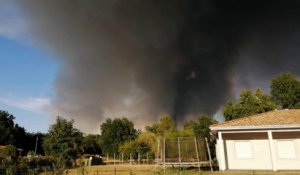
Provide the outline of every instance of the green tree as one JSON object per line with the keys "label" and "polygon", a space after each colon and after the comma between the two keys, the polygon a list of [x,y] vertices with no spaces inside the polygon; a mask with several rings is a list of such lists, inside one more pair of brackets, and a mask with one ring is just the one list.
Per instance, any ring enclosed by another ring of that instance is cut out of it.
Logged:
{"label": "green tree", "polygon": [[104,153],[110,153],[110,154],[114,153],[118,153],[119,145],[120,145],[126,141],[130,140],[134,140],[137,136],[137,132],[132,122],[125,118],[117,118],[113,120],[112,119],[108,119],[103,123],[102,123],[100,127],[101,131],[101,147]]}
{"label": "green tree", "polygon": [[130,153],[132,156],[132,158],[136,159],[138,158],[138,154],[140,154],[141,158],[146,158],[146,156],[147,154],[149,159],[154,159],[155,157],[155,153],[157,150],[157,138],[155,134],[151,132],[147,131],[143,131],[145,132],[141,132],[135,140],[130,140],[125,142],[119,146],[119,151],[120,153],[124,153],[124,157],[125,159],[129,159],[130,157]]}
{"label": "green tree", "polygon": [[94,135],[90,134],[88,135],[83,137],[82,146],[83,152],[89,154],[96,154],[101,155],[102,153],[102,151],[100,145],[100,135]]}
{"label": "green tree", "polygon": [[123,153],[125,161],[126,159],[130,159],[130,153],[132,157],[132,158],[136,159],[138,157],[138,153],[137,148],[138,150],[138,144],[136,140],[129,140],[124,142],[119,145],[119,153]]}
{"label": "green tree", "polygon": [[11,114],[8,113],[8,112],[0,110],[0,145],[14,145],[16,141],[15,134],[14,136],[15,130],[15,125],[13,120],[16,118]]}
{"label": "green tree", "polygon": [[41,142],[42,136],[45,134],[37,133],[30,133],[26,132],[25,128],[22,127],[17,124],[14,123],[14,121],[15,117],[11,114],[5,111],[0,110],[0,145],[14,145],[14,146],[23,150],[22,153],[24,156],[29,151],[35,149],[36,137],[40,137],[38,144],[38,146],[37,153],[42,154],[43,154],[43,150],[41,148]]}
{"label": "green tree", "polygon": [[158,136],[165,137],[174,137],[178,136],[178,133],[176,128],[176,124],[172,117],[168,115],[165,115],[161,117],[159,123],[154,124],[151,126],[146,126],[145,128],[146,130],[155,134]]}
{"label": "green tree", "polygon": [[194,135],[194,136],[202,138],[207,138],[210,149],[211,156],[214,157],[215,157],[215,140],[214,142],[211,138],[209,126],[217,122],[213,117],[213,116],[206,115],[202,115],[197,118],[193,120],[187,121],[184,125],[184,130],[193,131]]}
{"label": "green tree", "polygon": [[298,81],[294,75],[290,73],[282,73],[272,79],[271,86],[270,85],[271,89],[272,98],[279,104],[281,108],[300,108],[300,81]]}
{"label": "green tree", "polygon": [[[16,144],[17,147],[23,149],[22,154],[23,155],[27,155],[29,151],[30,152],[34,152],[35,154],[35,148],[37,145],[36,154],[39,155],[43,155],[45,154],[44,151],[42,144],[43,144],[43,138],[44,138],[46,134],[42,133],[33,133],[25,132],[25,135],[22,139],[21,136],[22,134],[19,134]],[[21,130],[21,132],[19,131],[21,133],[23,132]]]}
{"label": "green tree", "polygon": [[242,91],[239,98],[238,103],[234,103],[230,101],[228,101],[225,105],[223,112],[225,119],[226,120],[230,120],[255,114],[261,113],[273,110],[276,108],[276,103],[272,100],[270,96],[264,94],[262,90],[258,89],[253,94],[250,90]]}
{"label": "green tree", "polygon": [[157,138],[154,133],[148,132],[149,131],[145,131],[141,133],[138,136],[137,141],[140,143],[145,143],[143,144],[148,145],[149,148],[151,152],[155,153],[157,150]]}
{"label": "green tree", "polygon": [[71,167],[75,160],[78,154],[81,150],[82,133],[77,129],[76,130],[73,126],[74,121],[72,120],[69,121],[63,118],[58,116],[56,120],[56,123],[51,126],[48,133],[45,137],[43,143],[43,145],[45,152],[49,155],[53,156],[58,174],[62,172],[65,168],[70,167]]}
{"label": "green tree", "polygon": [[14,136],[15,140],[15,144],[14,145],[18,148],[22,149],[23,150],[23,154],[25,154],[27,151],[28,145],[31,144],[27,142],[28,140],[27,134],[25,129],[22,127],[21,127],[17,124],[15,124],[13,131]]}
{"label": "green tree", "polygon": [[198,119],[192,120],[187,121],[184,125],[184,130],[191,130],[193,131],[195,136],[198,137],[205,138],[206,136],[209,140],[210,136],[210,131],[209,126],[217,122],[213,117],[213,116],[206,115],[202,115],[197,118]]}

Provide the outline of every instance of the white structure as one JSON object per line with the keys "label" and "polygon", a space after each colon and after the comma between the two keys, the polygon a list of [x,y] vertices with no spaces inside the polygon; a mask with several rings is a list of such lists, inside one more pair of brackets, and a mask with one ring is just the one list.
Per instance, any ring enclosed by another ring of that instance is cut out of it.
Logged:
{"label": "white structure", "polygon": [[271,170],[275,171],[280,170],[300,170],[300,109],[291,109],[289,110],[276,110],[264,113],[242,118],[220,123],[210,126],[211,131],[217,138],[216,150],[220,170]]}

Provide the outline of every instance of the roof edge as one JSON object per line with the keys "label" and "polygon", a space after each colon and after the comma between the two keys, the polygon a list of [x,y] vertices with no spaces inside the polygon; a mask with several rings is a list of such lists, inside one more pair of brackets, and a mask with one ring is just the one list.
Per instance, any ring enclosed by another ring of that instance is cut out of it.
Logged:
{"label": "roof edge", "polygon": [[[285,112],[283,113],[290,112],[299,112],[300,114],[300,109],[282,109],[280,110],[276,109],[274,110],[261,113],[255,114],[248,116],[238,118],[227,121],[224,121],[213,124],[209,127],[220,127],[224,126],[225,128],[224,124],[225,125],[229,126],[227,125],[233,124],[240,121],[242,122],[244,121],[251,120],[253,118],[262,117],[266,117],[264,116],[270,114],[275,115],[279,115],[275,113],[279,113],[281,115],[280,113]],[[298,125],[298,122],[294,122],[290,124],[284,124],[287,125]],[[269,117],[268,115],[267,117]],[[278,123],[277,125],[279,125]],[[272,114],[273,113],[275,114]]]}
{"label": "roof edge", "polygon": [[265,129],[300,129],[300,124],[294,124],[292,125],[268,125],[252,126],[226,126],[228,127],[224,126],[214,126],[216,127],[212,126],[210,127],[211,131],[216,131],[233,130],[248,130]]}

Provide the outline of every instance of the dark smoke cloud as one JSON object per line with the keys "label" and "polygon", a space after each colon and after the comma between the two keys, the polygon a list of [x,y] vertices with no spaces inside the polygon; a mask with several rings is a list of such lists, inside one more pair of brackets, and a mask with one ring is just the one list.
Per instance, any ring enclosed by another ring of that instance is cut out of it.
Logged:
{"label": "dark smoke cloud", "polygon": [[156,121],[159,115],[166,113],[173,115],[177,121],[182,121],[187,116],[204,112],[211,114],[216,112],[228,97],[236,95],[236,89],[247,87],[252,88],[258,85],[267,86],[263,83],[281,71],[289,70],[300,74],[299,68],[298,50],[300,41],[299,28],[299,3],[295,1],[267,1],[182,0],[143,0],[112,0],[102,1],[66,0],[62,1],[46,0],[31,0],[19,2],[20,7],[30,26],[30,37],[43,48],[55,53],[61,62],[62,66],[57,78],[56,86],[57,98],[52,102],[57,113],[70,117],[74,117],[84,131],[90,131],[99,127],[99,123],[107,117],[113,117],[126,116],[139,125],[149,124]]}

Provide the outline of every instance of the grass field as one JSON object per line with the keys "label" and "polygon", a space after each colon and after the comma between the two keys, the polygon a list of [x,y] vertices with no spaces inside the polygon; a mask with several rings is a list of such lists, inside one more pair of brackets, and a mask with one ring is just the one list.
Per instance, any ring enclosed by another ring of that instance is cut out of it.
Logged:
{"label": "grass field", "polygon": [[[73,169],[71,169],[65,172],[65,175],[162,175],[164,174],[164,170],[162,166],[150,165],[144,165],[146,166],[140,165],[120,165],[112,166],[107,165],[103,166],[95,166]],[[232,171],[220,172],[216,171],[212,172],[208,171],[203,171],[199,172],[198,169],[182,170],[170,168],[168,168],[165,172],[166,175],[221,175],[274,175],[300,175],[300,172],[293,172],[287,171],[283,172],[261,171]],[[43,173],[43,175],[47,175],[47,173]]]}

